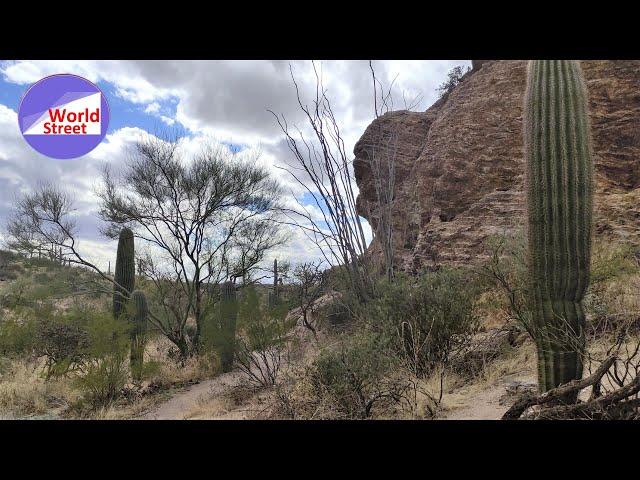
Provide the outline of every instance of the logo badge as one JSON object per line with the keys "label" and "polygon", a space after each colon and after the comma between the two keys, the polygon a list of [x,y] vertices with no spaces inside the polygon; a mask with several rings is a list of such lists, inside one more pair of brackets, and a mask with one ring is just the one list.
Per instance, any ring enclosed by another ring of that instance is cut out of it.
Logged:
{"label": "logo badge", "polygon": [[82,156],[92,151],[105,137],[109,121],[109,110],[106,98],[99,88],[91,82],[79,76],[68,74],[59,74],[44,78],[30,87],[23,98],[18,111],[19,127],[26,142],[39,153],[55,159],[70,159]]}

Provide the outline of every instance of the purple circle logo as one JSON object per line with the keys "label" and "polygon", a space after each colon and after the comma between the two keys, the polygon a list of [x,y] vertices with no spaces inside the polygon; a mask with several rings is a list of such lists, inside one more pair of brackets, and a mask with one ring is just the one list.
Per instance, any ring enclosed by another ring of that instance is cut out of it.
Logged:
{"label": "purple circle logo", "polygon": [[19,126],[25,141],[38,152],[49,157],[59,159],[70,159],[79,157],[92,151],[105,137],[109,121],[109,110],[106,98],[99,88],[91,82],[79,76],[68,74],[58,74],[44,78],[31,86],[22,99],[18,113]]}

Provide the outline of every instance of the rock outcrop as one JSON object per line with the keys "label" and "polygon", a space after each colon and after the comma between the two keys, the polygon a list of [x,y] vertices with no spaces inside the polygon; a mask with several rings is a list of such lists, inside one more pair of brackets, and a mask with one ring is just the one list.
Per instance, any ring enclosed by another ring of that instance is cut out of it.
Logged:
{"label": "rock outcrop", "polygon": [[[511,233],[523,227],[525,210],[523,188],[524,172],[522,122],[522,110],[526,79],[526,61],[474,61],[473,68],[453,91],[424,112],[397,111],[388,113],[372,122],[354,148],[354,170],[360,194],[357,200],[358,211],[375,227],[379,216],[376,189],[371,167],[373,152],[389,146],[389,138],[394,138],[395,166],[395,187],[393,204],[394,246],[399,268],[414,271],[436,262],[452,264],[474,262],[487,257],[487,237],[497,234]],[[588,86],[597,183],[595,203],[596,234],[615,240],[640,241],[640,90],[640,61],[582,61],[582,66]],[[380,249],[374,239],[371,249],[375,252]]]}

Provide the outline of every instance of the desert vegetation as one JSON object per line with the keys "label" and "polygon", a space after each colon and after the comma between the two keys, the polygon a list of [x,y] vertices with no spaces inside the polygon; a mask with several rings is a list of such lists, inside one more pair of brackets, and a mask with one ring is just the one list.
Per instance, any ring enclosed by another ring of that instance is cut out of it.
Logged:
{"label": "desert vegetation", "polygon": [[[524,227],[483,239],[487,257],[467,264],[434,261],[427,267],[405,272],[395,256],[393,213],[398,132],[384,132],[383,145],[367,158],[378,202],[373,245],[368,244],[358,206],[352,162],[319,74],[315,98],[307,105],[293,78],[298,104],[313,136],[308,138],[273,111],[292,155],[284,172],[302,187],[319,211],[285,205],[281,183],[252,157],[213,146],[188,159],[175,138],[141,138],[126,165],[119,171],[105,169],[97,192],[104,235],[117,241],[117,251],[106,271],[84,254],[74,219],[75,200],[59,184],[42,184],[17,198],[12,216],[5,221],[5,249],[0,252],[0,417],[5,418],[130,418],[399,419],[481,418],[528,419],[637,419],[640,411],[640,331],[638,327],[640,272],[637,244],[593,239],[593,162],[586,96],[579,61],[530,61],[524,114],[527,212]],[[271,258],[275,248],[287,244],[289,228],[298,228],[318,251],[318,260],[292,264],[288,258]],[[371,68],[376,118],[392,111],[391,90],[384,90]],[[454,91],[463,73],[456,69],[441,88],[444,97]]]}

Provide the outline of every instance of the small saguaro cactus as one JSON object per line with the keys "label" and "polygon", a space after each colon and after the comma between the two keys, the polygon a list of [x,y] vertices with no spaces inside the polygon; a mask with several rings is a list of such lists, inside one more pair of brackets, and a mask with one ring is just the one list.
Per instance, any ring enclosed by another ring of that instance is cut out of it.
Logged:
{"label": "small saguaro cactus", "polygon": [[143,292],[136,290],[131,295],[130,301],[131,309],[131,314],[130,318],[131,326],[130,333],[131,337],[130,365],[132,376],[135,380],[141,380],[144,357],[145,340],[147,329],[148,307],[146,297]]}
{"label": "small saguaro cactus", "polygon": [[235,340],[237,316],[238,309],[237,304],[235,283],[228,281],[221,285],[219,306],[220,310],[221,334],[220,351],[220,360],[223,373],[232,371],[235,353]]}
{"label": "small saguaro cactus", "polygon": [[543,392],[582,376],[585,341],[585,315],[582,303],[589,281],[592,223],[593,169],[586,89],[578,61],[566,60],[535,60],[529,62],[524,114],[524,131],[526,155],[526,190],[528,225],[528,264],[532,290],[532,330],[537,346],[539,387]]}
{"label": "small saguaro cactus", "polygon": [[273,286],[275,298],[277,299],[279,295],[278,286],[278,266],[277,259],[274,259],[273,268]]}
{"label": "small saguaro cactus", "polygon": [[114,276],[115,283],[113,297],[113,312],[114,318],[119,318],[123,311],[128,298],[135,287],[134,239],[133,233],[130,229],[125,227],[120,231],[117,253]]}

